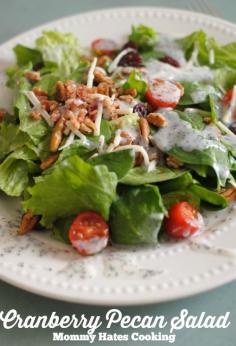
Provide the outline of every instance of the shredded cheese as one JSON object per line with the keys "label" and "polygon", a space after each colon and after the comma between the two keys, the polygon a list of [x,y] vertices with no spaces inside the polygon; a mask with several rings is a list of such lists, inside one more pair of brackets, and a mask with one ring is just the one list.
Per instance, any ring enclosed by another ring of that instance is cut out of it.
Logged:
{"label": "shredded cheese", "polygon": [[130,144],[131,145],[126,145],[120,146],[114,149],[113,151],[118,151],[128,149],[133,149],[137,152],[140,152],[142,154],[144,161],[144,165],[147,167],[149,167],[150,161],[149,162],[149,157],[147,152],[142,146],[138,145],[134,145]]}
{"label": "shredded cheese", "polygon": [[121,139],[120,133],[121,135],[121,130],[117,130],[113,141],[108,147],[107,150],[107,152],[111,152],[118,146],[119,146],[120,143],[122,138]]}
{"label": "shredded cheese", "polygon": [[117,109],[116,112],[118,115],[125,115],[136,114],[134,113],[133,112],[133,108],[120,108],[122,109]]}
{"label": "shredded cheese", "polygon": [[108,72],[111,73],[116,69],[119,63],[122,58],[122,57],[131,52],[136,51],[132,48],[129,48],[122,50],[111,63],[109,67],[108,68]]}
{"label": "shredded cheese", "polygon": [[214,65],[215,61],[215,53],[214,49],[210,49],[209,52],[209,63],[212,65]]}
{"label": "shredded cheese", "polygon": [[96,136],[100,135],[100,130],[102,117],[103,111],[103,103],[101,102],[99,102],[95,121],[95,126],[94,135]]}
{"label": "shredded cheese", "polygon": [[102,134],[99,138],[98,147],[97,149],[99,153],[102,153],[104,150],[105,140],[105,136],[103,135]]}
{"label": "shredded cheese", "polygon": [[88,75],[87,83],[87,87],[92,87],[93,85],[94,76],[94,72],[96,67],[97,62],[97,58],[96,57],[94,58],[89,70]]}
{"label": "shredded cheese", "polygon": [[48,124],[51,128],[54,124],[48,112],[44,109],[43,109],[41,104],[39,100],[36,95],[35,95],[33,91],[23,91],[24,94],[29,100],[33,105],[34,107],[34,109],[36,109],[40,111],[40,113],[44,119]]}
{"label": "shredded cheese", "polygon": [[88,146],[89,144],[89,143],[85,135],[80,132],[79,130],[74,128],[70,122],[71,121],[67,121],[66,124],[67,126],[74,134],[75,135],[81,139],[82,144]]}
{"label": "shredded cheese", "polygon": [[232,95],[232,99],[231,99],[229,107],[225,114],[223,116],[223,121],[228,124],[230,124],[232,120],[232,114],[234,110],[236,107],[236,85],[234,85]]}
{"label": "shredded cheese", "polygon": [[66,141],[64,145],[59,147],[58,151],[59,149],[59,151],[65,149],[65,148],[70,146],[74,141],[75,134],[72,132],[71,132]]}

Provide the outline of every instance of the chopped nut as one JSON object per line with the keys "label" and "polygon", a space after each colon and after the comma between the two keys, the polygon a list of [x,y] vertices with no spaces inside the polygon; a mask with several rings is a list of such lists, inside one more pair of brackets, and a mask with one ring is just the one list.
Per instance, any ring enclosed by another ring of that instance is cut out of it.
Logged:
{"label": "chopped nut", "polygon": [[41,114],[40,110],[36,109],[33,109],[30,113],[30,117],[34,120],[40,120],[41,118]]}
{"label": "chopped nut", "polygon": [[80,131],[85,134],[91,134],[93,132],[91,128],[90,128],[86,125],[84,124],[86,123],[81,123],[80,126]]}
{"label": "chopped nut", "polygon": [[65,118],[61,117],[60,118],[57,122],[52,131],[52,133],[50,141],[50,146],[49,144],[50,150],[51,152],[55,152],[57,151],[60,144],[62,140],[64,127],[64,119]]}
{"label": "chopped nut", "polygon": [[87,116],[84,120],[84,124],[92,130],[95,131],[95,123],[88,117]]}
{"label": "chopped nut", "polygon": [[160,159],[160,155],[157,150],[150,150],[153,149],[155,148],[150,148],[150,149],[148,152],[149,160],[151,161],[156,160],[154,161],[159,161]]}
{"label": "chopped nut", "polygon": [[21,223],[20,227],[17,232],[18,235],[23,235],[31,231],[37,224],[39,220],[39,216],[34,216],[31,210],[28,210],[22,217]]}
{"label": "chopped nut", "polygon": [[40,81],[40,72],[36,71],[26,71],[24,74],[24,75],[28,80],[33,81],[35,82]]}
{"label": "chopped nut", "polygon": [[47,169],[48,168],[57,160],[59,155],[57,154],[56,154],[49,156],[49,157],[41,162],[40,168],[43,170]]}
{"label": "chopped nut", "polygon": [[137,90],[134,88],[127,88],[129,89],[125,89],[124,92],[126,95],[129,95],[135,98],[137,95]]}
{"label": "chopped nut", "polygon": [[127,103],[132,103],[134,99],[133,96],[129,95],[123,95],[119,96],[119,99]]}
{"label": "chopped nut", "polygon": [[64,84],[62,81],[57,81],[56,86],[56,98],[60,101],[65,101],[66,99],[66,92]]}
{"label": "chopped nut", "polygon": [[165,127],[167,125],[167,121],[163,115],[159,113],[149,113],[147,116],[147,121],[151,124],[157,127]]}
{"label": "chopped nut", "polygon": [[148,122],[144,117],[141,117],[139,120],[139,126],[142,139],[144,146],[147,147],[149,143],[149,138],[150,130]]}
{"label": "chopped nut", "polygon": [[205,124],[210,124],[212,121],[213,120],[209,117],[205,117],[204,116],[203,121]]}
{"label": "chopped nut", "polygon": [[76,83],[72,80],[68,80],[64,83],[65,88],[65,92],[66,94],[65,96],[67,101],[67,99],[72,99],[76,98],[77,87]]}
{"label": "chopped nut", "polygon": [[182,165],[183,167],[183,163],[174,157],[172,156],[168,156],[166,160],[167,165],[168,167],[176,169],[181,167]]}
{"label": "chopped nut", "polygon": [[44,90],[43,89],[38,87],[34,87],[32,90],[37,97],[44,96],[48,97],[46,96],[48,96],[48,92]]}
{"label": "chopped nut", "polygon": [[61,116],[61,113],[59,107],[56,108],[52,111],[50,115],[53,122],[57,122]]}
{"label": "chopped nut", "polygon": [[113,84],[114,84],[114,82],[111,77],[108,76],[101,72],[100,70],[96,69],[95,69],[94,73],[94,77],[97,82],[104,82],[110,85]]}
{"label": "chopped nut", "polygon": [[99,93],[105,95],[107,95],[108,97],[109,93],[109,84],[105,82],[101,82],[101,84],[100,82],[97,88],[98,92]]}
{"label": "chopped nut", "polygon": [[233,188],[228,188],[222,191],[221,194],[221,195],[227,199],[227,201],[231,203],[232,202],[236,200],[236,188],[232,187]]}
{"label": "chopped nut", "polygon": [[72,117],[70,121],[70,123],[74,129],[79,130],[81,124],[80,123],[76,117]]}

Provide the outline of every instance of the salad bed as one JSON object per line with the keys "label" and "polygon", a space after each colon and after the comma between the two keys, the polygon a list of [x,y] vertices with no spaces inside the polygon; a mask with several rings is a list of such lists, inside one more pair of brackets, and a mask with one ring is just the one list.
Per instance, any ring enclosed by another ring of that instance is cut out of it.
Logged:
{"label": "salad bed", "polygon": [[95,254],[106,247],[110,239],[112,243],[132,245],[157,244],[161,230],[176,239],[184,239],[204,229],[204,222],[200,213],[202,209],[222,209],[235,199],[236,143],[236,43],[220,46],[202,31],[177,39],[165,36],[144,25],[134,26],[123,46],[105,38],[92,41],[90,49],[82,49],[76,37],[69,33],[45,32],[36,41],[36,48],[28,48],[19,44],[14,48],[17,64],[7,70],[8,79],[7,85],[14,90],[13,112],[0,110],[0,189],[9,196],[21,197],[24,212],[18,234],[24,234],[42,226],[51,230],[54,238],[73,245],[81,255]]}

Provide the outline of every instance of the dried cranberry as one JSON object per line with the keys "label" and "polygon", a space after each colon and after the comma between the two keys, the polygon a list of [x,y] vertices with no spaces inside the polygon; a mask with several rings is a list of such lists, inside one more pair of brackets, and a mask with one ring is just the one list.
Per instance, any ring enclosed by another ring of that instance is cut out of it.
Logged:
{"label": "dried cranberry", "polygon": [[169,64],[175,67],[180,67],[180,66],[179,62],[175,59],[168,55],[165,56],[161,59],[160,60],[165,63]]}
{"label": "dried cranberry", "polygon": [[138,49],[137,45],[133,42],[132,41],[128,41],[128,42],[124,44],[123,49],[131,48],[137,50],[138,50]]}
{"label": "dried cranberry", "polygon": [[129,66],[134,67],[141,67],[143,66],[142,62],[142,58],[140,54],[137,52],[130,52],[121,58],[121,59],[118,65],[121,66],[125,67]]}
{"label": "dried cranberry", "polygon": [[236,136],[236,122],[233,122],[229,127],[229,128]]}
{"label": "dried cranberry", "polygon": [[137,114],[141,117],[145,117],[148,113],[147,107],[142,103],[140,103],[136,104],[133,108],[133,112],[135,113],[139,113]]}
{"label": "dried cranberry", "polygon": [[44,63],[42,62],[38,62],[40,63],[36,63],[33,67],[34,72],[35,71],[39,71],[40,69],[44,67]]}

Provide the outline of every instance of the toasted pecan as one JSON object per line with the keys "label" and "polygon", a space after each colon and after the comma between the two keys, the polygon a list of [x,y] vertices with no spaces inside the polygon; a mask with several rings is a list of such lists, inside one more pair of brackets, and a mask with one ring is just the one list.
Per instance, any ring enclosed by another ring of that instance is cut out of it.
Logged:
{"label": "toasted pecan", "polygon": [[232,202],[236,200],[236,189],[235,187],[231,187],[231,188],[224,189],[221,193],[222,196],[226,198],[228,202]]}
{"label": "toasted pecan", "polygon": [[139,120],[139,126],[140,132],[144,146],[147,147],[149,143],[149,139],[150,129],[148,122],[144,117],[141,117]]}
{"label": "toasted pecan", "polygon": [[43,171],[44,170],[48,168],[57,160],[59,155],[58,154],[54,154],[50,156],[41,162],[40,167]]}
{"label": "toasted pecan", "polygon": [[97,82],[104,82],[110,85],[113,84],[114,84],[114,82],[111,77],[107,76],[106,74],[101,72],[100,70],[96,69],[95,69],[94,73],[94,77]]}
{"label": "toasted pecan", "polygon": [[165,117],[162,114],[158,113],[149,113],[147,116],[147,121],[151,124],[157,127],[165,127],[167,125],[167,121]]}
{"label": "toasted pecan", "polygon": [[166,163],[168,167],[176,169],[181,168],[179,167],[183,166],[183,163],[174,157],[170,155],[170,157],[169,155],[166,159]]}
{"label": "toasted pecan", "polygon": [[32,90],[37,97],[43,96],[47,97],[48,96],[48,92],[39,87],[34,87]]}
{"label": "toasted pecan", "polygon": [[33,230],[33,229],[37,224],[39,221],[40,217],[38,216],[33,215],[32,211],[30,210],[28,210],[22,217],[21,223],[19,228],[17,232],[18,235],[23,235]]}
{"label": "toasted pecan", "polygon": [[51,152],[55,152],[57,151],[60,144],[62,140],[64,127],[64,121],[65,121],[63,117],[60,117],[58,121],[56,123],[52,131],[49,147]]}
{"label": "toasted pecan", "polygon": [[38,71],[26,71],[24,74],[25,77],[29,80],[35,82],[40,81],[40,72]]}

